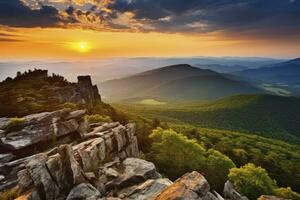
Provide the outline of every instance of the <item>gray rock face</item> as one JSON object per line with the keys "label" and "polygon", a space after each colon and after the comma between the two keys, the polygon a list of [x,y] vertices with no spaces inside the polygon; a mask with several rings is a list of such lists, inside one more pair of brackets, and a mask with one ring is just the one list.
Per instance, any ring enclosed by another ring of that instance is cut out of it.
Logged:
{"label": "gray rock face", "polygon": [[53,180],[47,169],[46,164],[47,156],[44,154],[39,154],[41,155],[35,158],[35,159],[30,161],[26,166],[27,171],[28,170],[31,177],[33,181],[38,193],[41,198],[42,199],[46,199],[53,200],[58,199],[60,194],[59,189]]}
{"label": "gray rock face", "polygon": [[67,198],[67,200],[96,200],[102,196],[100,192],[94,187],[90,184],[82,183],[72,189]]}
{"label": "gray rock face", "polygon": [[24,126],[21,130],[7,133],[5,137],[1,138],[0,145],[3,147],[13,151],[20,150],[27,147],[39,144],[39,143],[46,142],[50,145],[55,141],[59,140],[60,137],[78,132],[79,127],[82,119],[81,119],[85,110],[75,111],[78,113],[71,112],[67,110],[59,110],[52,112],[45,112],[37,114],[29,115],[23,118],[25,119]]}
{"label": "gray rock face", "polygon": [[120,177],[114,182],[115,186],[119,188],[123,188],[138,184],[147,180],[148,179],[156,179],[160,177],[160,176],[157,172],[155,167],[153,163],[147,162],[147,161],[135,158],[128,158],[123,161],[124,171]]}
{"label": "gray rock face", "polygon": [[227,181],[224,186],[224,189],[223,194],[225,198],[228,198],[232,200],[248,200],[248,198],[244,196],[243,196],[236,191],[230,181]]}

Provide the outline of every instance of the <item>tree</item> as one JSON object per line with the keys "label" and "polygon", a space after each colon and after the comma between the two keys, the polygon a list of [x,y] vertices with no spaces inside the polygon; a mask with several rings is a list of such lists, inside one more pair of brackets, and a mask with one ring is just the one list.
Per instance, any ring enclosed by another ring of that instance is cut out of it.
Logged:
{"label": "tree", "polygon": [[237,191],[251,199],[257,199],[260,195],[265,194],[273,194],[276,188],[277,188],[276,183],[275,181],[270,178],[266,170],[260,167],[256,167],[254,164],[250,163],[247,164],[239,168],[232,168],[228,176],[230,181],[231,181]]}
{"label": "tree", "polygon": [[212,187],[219,192],[221,192],[224,186],[224,185],[228,178],[229,171],[230,169],[235,167],[235,165],[231,159],[225,155],[215,150],[211,149],[207,151],[208,156],[206,162],[205,161],[206,166],[204,172],[205,170],[205,175],[209,182]]}
{"label": "tree", "polygon": [[197,170],[203,168],[205,161],[205,156],[204,158],[205,150],[201,145],[197,144],[195,140],[191,140],[181,134],[179,134],[172,130],[171,129],[165,130],[161,128],[156,128],[149,137],[153,139],[152,151],[151,154],[156,164],[159,168],[162,173],[166,175],[171,179],[174,180],[179,177],[183,174],[187,172]]}

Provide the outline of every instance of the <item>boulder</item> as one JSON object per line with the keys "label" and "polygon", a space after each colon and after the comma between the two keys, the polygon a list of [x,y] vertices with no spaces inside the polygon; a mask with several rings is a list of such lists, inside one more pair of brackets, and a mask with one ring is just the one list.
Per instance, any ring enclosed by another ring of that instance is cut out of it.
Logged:
{"label": "boulder", "polygon": [[231,182],[229,181],[227,181],[224,186],[223,194],[225,198],[228,198],[232,200],[248,200],[248,198],[244,196],[243,196],[236,191],[233,186]]}
{"label": "boulder", "polygon": [[29,161],[26,166],[26,168],[28,171],[32,179],[38,194],[41,199],[54,200],[59,198],[60,194],[60,192],[58,187],[52,178],[47,169],[46,164],[47,156],[44,154],[40,154],[39,156],[34,159]]}
{"label": "boulder", "polygon": [[122,164],[124,169],[123,173],[119,176],[119,178],[114,181],[114,185],[119,188],[123,188],[127,187],[144,182],[148,179],[156,179],[160,177],[153,163],[143,160],[136,158],[126,158],[123,162]]}
{"label": "boulder", "polygon": [[94,187],[90,184],[84,183],[82,183],[73,188],[67,197],[67,200],[96,200],[102,196],[100,192]]}
{"label": "boulder", "polygon": [[168,179],[163,179],[159,178],[161,179],[150,179],[143,183],[139,185],[131,187],[120,192],[121,195],[126,196],[126,199],[131,200],[137,200],[135,199],[142,200],[152,200],[156,198],[164,189],[172,184],[172,182]]}
{"label": "boulder", "polygon": [[162,193],[157,196],[156,200],[171,200],[180,199],[185,200],[183,199],[190,200],[197,200],[201,198],[206,196],[210,189],[210,187],[207,181],[202,175],[195,171],[194,172],[188,173],[184,175],[180,178],[176,180],[173,184],[166,188]]}

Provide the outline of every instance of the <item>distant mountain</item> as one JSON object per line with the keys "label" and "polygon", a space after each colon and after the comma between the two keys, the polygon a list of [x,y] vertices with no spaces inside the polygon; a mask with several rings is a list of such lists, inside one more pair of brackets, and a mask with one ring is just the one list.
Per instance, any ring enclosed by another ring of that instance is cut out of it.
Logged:
{"label": "distant mountain", "polygon": [[101,90],[105,97],[116,100],[131,98],[149,98],[149,97],[161,99],[174,100],[201,100],[214,99],[235,94],[248,93],[256,93],[263,92],[262,90],[246,82],[232,79],[226,76],[211,70],[202,69],[185,64],[180,64],[178,65],[174,65],[148,71],[124,78],[107,81],[100,85]]}
{"label": "distant mountain", "polygon": [[239,71],[245,70],[250,68],[240,65],[228,65],[212,64],[205,64],[207,65],[199,64],[194,65],[202,69],[208,69],[221,73],[227,73]]}
{"label": "distant mountain", "polygon": [[235,72],[233,74],[246,77],[266,83],[279,84],[287,84],[292,86],[296,84],[300,84],[300,58],[295,59],[284,62],[282,62],[275,64],[267,65],[260,68],[254,69],[249,69],[241,71]]}

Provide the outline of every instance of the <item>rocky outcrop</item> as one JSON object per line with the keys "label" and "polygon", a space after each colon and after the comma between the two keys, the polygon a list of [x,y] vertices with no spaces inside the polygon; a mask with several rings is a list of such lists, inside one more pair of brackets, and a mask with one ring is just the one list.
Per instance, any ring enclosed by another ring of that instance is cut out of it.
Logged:
{"label": "rocky outcrop", "polygon": [[[79,110],[71,112],[70,110],[60,110],[52,112],[47,112],[25,116],[20,130],[9,131],[5,131],[1,138],[0,147],[1,151],[0,156],[0,191],[13,187],[19,182],[20,187],[23,191],[29,188],[29,178],[34,172],[35,166],[28,168],[28,162],[37,159],[44,167],[38,166],[38,170],[46,169],[51,171],[50,177],[58,180],[54,181],[58,187],[67,191],[77,184],[86,179],[84,172],[89,172],[93,171],[99,167],[101,163],[110,161],[116,158],[138,157],[138,151],[137,140],[135,134],[135,128],[133,124],[129,124],[124,126],[119,123],[100,123],[96,126],[90,128],[84,118],[86,110]],[[43,152],[43,156],[47,158],[45,164],[41,157],[37,152]],[[58,146],[65,143],[72,144],[68,146]],[[2,120],[8,123],[10,120]]]}
{"label": "rocky outcrop", "polygon": [[193,171],[195,172],[185,174],[171,185],[162,191],[162,193],[157,196],[156,200],[167,200],[184,199],[195,200],[202,199],[213,200],[217,200],[218,198],[211,193],[210,192],[210,187],[207,181],[202,175],[197,172]]}
{"label": "rocky outcrop", "polygon": [[[184,175],[173,183],[168,179],[161,177],[153,163],[138,158],[139,152],[136,133],[134,124],[123,125],[117,122],[107,123],[101,122],[96,124],[88,125],[84,119],[85,110],[70,111],[66,110],[60,110],[53,112],[48,112],[25,116],[19,129],[11,131],[3,130],[1,138],[0,171],[0,191],[14,187],[22,194],[18,199],[45,200],[150,200],[225,200],[222,196],[215,191],[211,191],[210,186],[205,177],[195,171]],[[224,189],[224,198],[231,200],[248,200],[235,190],[230,182],[226,182]],[[262,196],[260,200],[278,200],[274,196]],[[0,120],[3,126],[11,122],[8,118]]]}
{"label": "rocky outcrop", "polygon": [[91,77],[89,76],[77,76],[78,82],[71,85],[65,86],[67,87],[62,87],[52,88],[53,92],[57,95],[54,96],[59,99],[61,103],[68,102],[70,102],[78,104],[85,104],[87,108],[92,108],[94,104],[98,101],[101,101],[101,97],[98,91],[98,90],[97,86],[92,84]]}
{"label": "rocky outcrop", "polygon": [[230,181],[227,181],[224,186],[224,188],[223,193],[225,198],[228,198],[234,200],[248,200],[248,198],[244,196],[243,196],[236,191]]}

